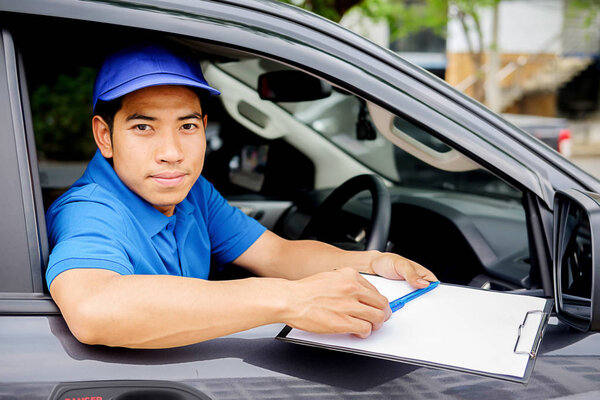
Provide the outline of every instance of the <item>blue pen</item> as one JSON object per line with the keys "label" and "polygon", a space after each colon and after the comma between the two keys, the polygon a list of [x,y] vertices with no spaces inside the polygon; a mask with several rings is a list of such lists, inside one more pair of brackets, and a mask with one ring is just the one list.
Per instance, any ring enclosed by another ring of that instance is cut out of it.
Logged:
{"label": "blue pen", "polygon": [[389,303],[392,313],[400,309],[406,305],[410,301],[432,290],[437,287],[440,283],[439,281],[435,281],[430,283],[427,287],[415,290]]}

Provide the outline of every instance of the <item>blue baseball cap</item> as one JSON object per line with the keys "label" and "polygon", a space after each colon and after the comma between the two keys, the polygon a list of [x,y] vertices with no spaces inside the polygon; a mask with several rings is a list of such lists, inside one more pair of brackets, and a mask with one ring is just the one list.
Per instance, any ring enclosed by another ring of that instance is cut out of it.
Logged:
{"label": "blue baseball cap", "polygon": [[220,95],[219,91],[209,86],[204,77],[199,64],[186,57],[178,55],[161,46],[153,44],[144,44],[127,48],[111,55],[105,60],[96,78],[93,95],[93,105],[94,111],[98,101],[111,101],[132,92],[149,86],[166,85],[181,85],[194,87],[206,90],[213,95]]}

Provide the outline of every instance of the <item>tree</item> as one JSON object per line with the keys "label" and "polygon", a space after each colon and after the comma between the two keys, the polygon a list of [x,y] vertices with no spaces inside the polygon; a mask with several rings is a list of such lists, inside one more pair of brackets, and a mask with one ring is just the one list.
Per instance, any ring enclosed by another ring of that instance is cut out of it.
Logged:
{"label": "tree", "polygon": [[306,9],[336,22],[339,22],[344,14],[353,7],[359,4],[363,0],[279,0],[285,3],[292,4]]}
{"label": "tree", "polygon": [[[358,5],[366,14],[375,19],[380,18],[385,18],[392,24],[391,37],[401,37],[425,29],[431,29],[439,35],[444,36],[450,19],[456,19],[460,24],[467,45],[469,57],[472,63],[475,73],[472,78],[473,98],[483,102],[486,97],[486,91],[492,102],[492,108],[498,108],[498,84],[494,80],[500,65],[497,46],[498,28],[498,6],[501,0],[423,0],[419,1],[401,0],[365,0]],[[481,25],[481,12],[485,9],[492,9],[494,25],[489,48],[485,48],[484,35]],[[489,66],[487,76],[484,68],[484,60],[487,52],[489,59]],[[585,1],[600,1],[600,0],[581,0]]]}
{"label": "tree", "polygon": [[[319,14],[337,21],[353,6],[361,9],[364,14],[376,21],[383,19],[389,23],[391,39],[400,38],[425,29],[430,29],[444,37],[450,18],[454,18],[459,21],[466,39],[469,57],[473,65],[475,73],[473,86],[473,97],[483,102],[485,96],[485,86],[484,57],[486,53],[490,54],[492,60],[497,59],[497,29],[492,39],[490,47],[486,49],[484,43],[484,34],[481,27],[481,10],[492,7],[497,17],[497,8],[501,0],[352,0],[282,0],[308,9]],[[582,2],[596,2],[600,4],[600,0],[576,0]]]}
{"label": "tree", "polygon": [[90,120],[92,91],[96,70],[91,68],[81,68],[71,71],[65,71],[58,74],[44,83],[31,85],[31,105],[36,142],[38,146],[38,156],[42,159],[85,160],[90,159],[94,154],[96,147],[91,134]]}
{"label": "tree", "polygon": [[[441,34],[447,23],[447,8],[448,0],[279,0],[285,3],[292,4],[304,8],[322,16],[337,22],[353,7],[357,7],[367,16],[375,20],[386,20],[390,27],[393,37],[403,36],[425,28],[432,28]],[[428,7],[421,7],[424,3]]]}
{"label": "tree", "polygon": [[[449,18],[455,18],[460,22],[467,45],[469,54],[475,73],[473,88],[473,97],[483,103],[487,98],[489,106],[496,111],[500,111],[499,98],[498,94],[499,84],[496,79],[500,64],[498,49],[498,7],[501,0],[450,0]],[[489,48],[485,49],[484,36],[481,25],[481,10],[491,8],[493,14],[492,21],[492,35]],[[487,72],[484,68],[484,59],[486,52],[488,56],[488,64]]]}
{"label": "tree", "polygon": [[600,0],[572,0],[567,3],[570,11],[577,12],[586,11],[585,25],[589,27],[600,11]]}

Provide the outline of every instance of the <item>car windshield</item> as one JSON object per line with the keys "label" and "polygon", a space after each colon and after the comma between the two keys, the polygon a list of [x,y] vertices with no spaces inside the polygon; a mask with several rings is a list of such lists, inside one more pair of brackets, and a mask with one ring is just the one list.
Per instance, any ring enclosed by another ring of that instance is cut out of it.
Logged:
{"label": "car windshield", "polygon": [[[290,102],[277,102],[278,106],[285,110],[295,119],[316,132],[361,163],[398,186],[427,187],[477,194],[483,194],[506,198],[520,198],[522,192],[493,175],[423,129],[406,119],[384,112],[383,119],[387,113],[391,119],[391,129],[387,129],[374,117],[372,111],[377,108],[364,100],[343,90],[333,88],[329,96],[317,100]],[[235,62],[219,63],[216,67],[253,89],[258,90],[259,76],[266,72],[282,69],[282,65],[262,59],[249,59]],[[381,126],[387,131],[382,133]]]}

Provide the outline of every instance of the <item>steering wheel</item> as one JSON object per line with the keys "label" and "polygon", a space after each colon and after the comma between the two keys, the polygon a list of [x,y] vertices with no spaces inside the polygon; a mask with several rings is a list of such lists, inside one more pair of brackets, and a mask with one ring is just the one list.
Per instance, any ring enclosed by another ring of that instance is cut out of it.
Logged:
{"label": "steering wheel", "polygon": [[351,178],[335,189],[316,210],[300,237],[303,239],[318,239],[320,233],[330,222],[329,216],[340,210],[344,204],[357,194],[365,190],[370,192],[372,199],[371,225],[366,240],[366,246],[365,250],[374,250],[385,251],[388,238],[391,219],[391,202],[389,193],[382,178],[376,175],[365,174]]}

